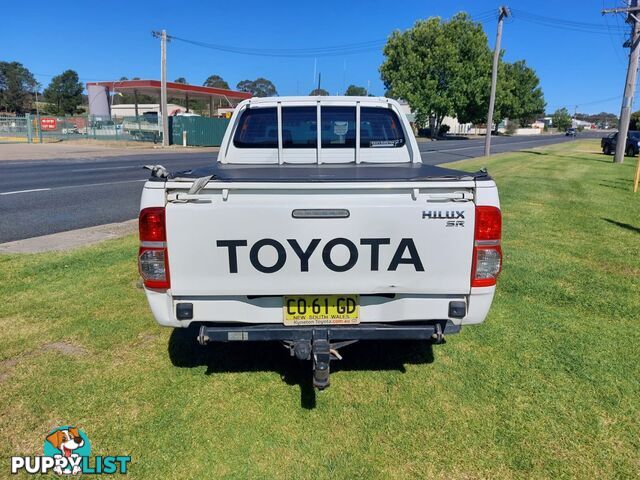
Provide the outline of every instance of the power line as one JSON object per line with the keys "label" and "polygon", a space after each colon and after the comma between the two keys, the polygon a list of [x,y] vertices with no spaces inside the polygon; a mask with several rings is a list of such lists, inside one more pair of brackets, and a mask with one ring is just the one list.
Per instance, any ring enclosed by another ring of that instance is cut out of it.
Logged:
{"label": "power line", "polygon": [[512,9],[515,19],[546,27],[601,35],[610,35],[613,33],[624,33],[627,29],[624,27],[612,26],[607,23],[603,24],[592,23],[575,21],[544,16],[518,9]]}
{"label": "power line", "polygon": [[171,36],[171,39],[185,43],[213,50],[246,55],[268,57],[283,57],[294,58],[317,57],[348,55],[375,50],[380,50],[386,42],[386,39],[380,39],[350,44],[300,49],[268,49],[237,47],[227,45],[217,44],[193,40],[175,36]]}
{"label": "power line", "polygon": [[[372,51],[381,50],[388,40],[387,38],[382,38],[366,41],[347,44],[320,47],[298,48],[274,48],[270,49],[247,47],[240,47],[228,45],[205,42],[171,35],[167,38],[200,47],[218,51],[252,56],[271,57],[302,58],[337,56],[341,56],[364,53]],[[472,21],[481,24],[489,20],[495,20],[495,10],[487,10],[480,13],[473,17],[470,17]]]}

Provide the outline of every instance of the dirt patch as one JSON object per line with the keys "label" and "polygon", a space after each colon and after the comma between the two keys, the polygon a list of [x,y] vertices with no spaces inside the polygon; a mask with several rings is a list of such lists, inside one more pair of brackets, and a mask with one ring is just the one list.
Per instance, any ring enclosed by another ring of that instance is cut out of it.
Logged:
{"label": "dirt patch", "polygon": [[48,343],[42,346],[42,350],[47,351],[57,351],[66,355],[73,356],[77,356],[82,355],[87,353],[87,350],[83,347],[79,345],[75,344],[71,342],[66,341],[64,342],[54,342]]}
{"label": "dirt patch", "polygon": [[10,377],[13,371],[18,364],[23,361],[37,356],[44,352],[51,352],[49,351],[59,352],[65,355],[74,356],[86,355],[88,353],[87,349],[80,345],[69,341],[62,341],[60,342],[50,342],[46,343],[40,347],[11,358],[0,361],[0,384]]}

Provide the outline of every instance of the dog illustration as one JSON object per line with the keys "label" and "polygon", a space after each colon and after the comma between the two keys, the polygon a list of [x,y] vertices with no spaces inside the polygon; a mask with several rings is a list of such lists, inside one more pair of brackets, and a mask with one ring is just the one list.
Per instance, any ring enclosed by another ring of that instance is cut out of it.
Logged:
{"label": "dog illustration", "polygon": [[[57,430],[46,437],[46,440],[50,442],[55,448],[61,451],[61,455],[55,455],[54,458],[59,458],[63,457],[72,458],[79,458],[78,454],[73,453],[74,450],[81,448],[84,444],[84,440],[80,435],[77,428],[69,428],[67,429]],[[60,475],[63,474],[77,474],[81,472],[81,467],[78,465],[73,467],[73,469],[67,468],[63,471],[60,465],[54,468],[54,472]]]}

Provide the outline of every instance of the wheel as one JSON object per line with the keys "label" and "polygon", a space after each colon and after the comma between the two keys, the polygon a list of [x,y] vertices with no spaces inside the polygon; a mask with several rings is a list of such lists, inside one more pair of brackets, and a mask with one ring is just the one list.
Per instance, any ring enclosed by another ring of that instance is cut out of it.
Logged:
{"label": "wheel", "polygon": [[635,156],[634,148],[630,146],[628,146],[626,152],[626,156],[631,157]]}
{"label": "wheel", "polygon": [[611,153],[611,148],[608,144],[603,147],[603,153],[606,155],[610,155]]}

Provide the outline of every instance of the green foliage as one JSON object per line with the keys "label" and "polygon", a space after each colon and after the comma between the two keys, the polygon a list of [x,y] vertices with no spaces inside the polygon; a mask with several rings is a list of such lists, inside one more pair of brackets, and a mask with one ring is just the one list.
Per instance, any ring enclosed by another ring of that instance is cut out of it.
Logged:
{"label": "green foliage", "polygon": [[518,121],[520,127],[527,126],[539,116],[543,114],[546,105],[538,76],[535,71],[526,65],[525,60],[512,63],[501,62],[499,69],[495,111],[494,118],[499,119],[507,118]]}
{"label": "green foliage", "polygon": [[67,70],[60,75],[53,77],[49,85],[44,91],[45,100],[50,104],[48,110],[53,114],[60,115],[71,114],[75,113],[78,107],[82,102],[82,93],[84,89],[82,83],[80,83],[78,75],[74,70]]}
{"label": "green foliage", "polygon": [[7,112],[22,114],[29,110],[32,102],[31,94],[37,88],[37,83],[30,71],[20,63],[16,62],[0,62],[0,109]]}
{"label": "green foliage", "polygon": [[[466,13],[459,13],[447,21],[434,17],[416,23],[414,27],[404,32],[394,31],[384,47],[385,62],[380,67],[381,77],[387,89],[386,96],[404,99],[409,103],[419,125],[425,125],[430,118],[436,132],[444,116],[456,116],[461,123],[481,123],[486,121],[490,89],[492,56],[482,25],[473,21]],[[499,122],[507,116],[525,124],[544,111],[545,103],[537,75],[523,60],[512,64],[501,62],[499,66],[496,106],[494,118]]]}
{"label": "green foliage", "polygon": [[518,126],[515,120],[510,120],[507,122],[506,129],[506,133],[509,135],[513,135],[516,133]]}
{"label": "green foliage", "polygon": [[221,76],[217,75],[212,75],[207,78],[203,84],[203,86],[209,87],[216,88],[230,89],[230,86],[228,84]]}
{"label": "green foliage", "polygon": [[310,96],[329,96],[330,94],[327,90],[320,88],[316,88],[309,93]]}
{"label": "green foliage", "polygon": [[394,31],[383,50],[386,59],[379,69],[386,88],[409,103],[418,123],[424,125],[431,116],[435,119],[435,132],[446,115],[456,115],[461,123],[476,122],[486,118],[486,109],[490,85],[491,55],[486,36],[480,23],[474,23],[466,13],[459,13],[447,22],[435,17],[419,21],[410,29],[404,32]]}
{"label": "green foliage", "polygon": [[187,84],[188,83],[185,77],[180,77],[176,79],[175,78],[174,83],[176,83]]}
{"label": "green foliage", "polygon": [[552,125],[560,131],[564,131],[571,127],[572,121],[571,117],[567,109],[563,107],[564,108],[557,109],[552,115]]}
{"label": "green foliage", "polygon": [[353,85],[349,85],[345,92],[346,97],[347,96],[367,96],[368,93],[366,88],[364,87]]}
{"label": "green foliage", "polygon": [[640,127],[640,110],[633,112],[630,117],[629,131],[630,130],[638,130]]}
{"label": "green foliage", "polygon": [[277,95],[276,87],[271,81],[261,77],[260,77],[255,80],[244,80],[239,82],[236,87],[238,90],[251,93],[257,97],[268,97]]}

